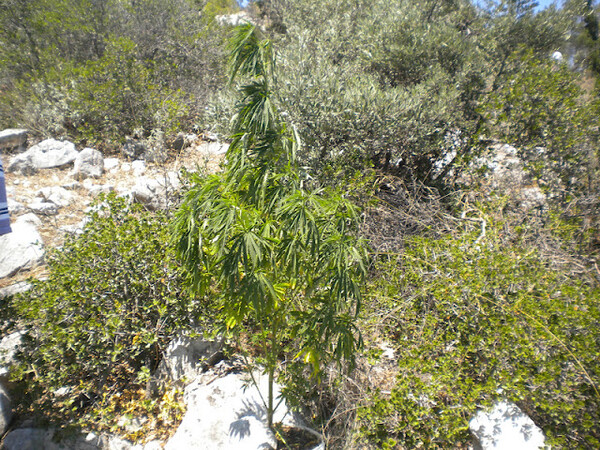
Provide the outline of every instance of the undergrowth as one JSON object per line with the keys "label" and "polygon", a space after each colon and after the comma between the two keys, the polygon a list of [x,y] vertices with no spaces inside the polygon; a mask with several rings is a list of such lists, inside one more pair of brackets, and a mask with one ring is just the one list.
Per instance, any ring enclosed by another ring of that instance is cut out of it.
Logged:
{"label": "undergrowth", "polygon": [[[511,225],[500,204],[482,204],[456,219],[454,231],[441,236],[428,237],[426,233],[406,238],[403,253],[379,255],[366,306],[366,326],[393,347],[397,361],[395,380],[390,390],[381,389],[375,384],[367,385],[356,415],[356,425],[363,440],[380,448],[458,448],[471,442],[468,423],[476,411],[502,398],[516,402],[544,431],[551,446],[559,448],[598,448],[600,440],[596,425],[599,419],[600,396],[598,383],[600,342],[596,333],[600,320],[597,306],[600,296],[598,285],[554,267],[549,258],[529,243],[526,235],[511,232]],[[569,227],[554,220],[552,233],[569,233]]]}
{"label": "undergrowth", "polygon": [[[167,219],[163,213],[150,213],[122,198],[111,195],[99,200],[89,215],[82,234],[66,240],[64,247],[49,251],[46,258],[48,277],[44,280],[31,280],[32,290],[13,298],[10,305],[18,318],[15,326],[26,331],[23,347],[18,355],[18,365],[12,375],[17,401],[24,408],[21,413],[34,412],[42,422],[69,423],[79,426],[118,431],[119,416],[123,424],[137,414],[147,417],[142,421],[166,432],[181,415],[180,394],[167,388],[156,399],[143,395],[146,381],[161,360],[163,351],[174,333],[197,326],[202,305],[183,291],[183,277],[169,246],[165,224]],[[22,405],[34,405],[32,409]]]}

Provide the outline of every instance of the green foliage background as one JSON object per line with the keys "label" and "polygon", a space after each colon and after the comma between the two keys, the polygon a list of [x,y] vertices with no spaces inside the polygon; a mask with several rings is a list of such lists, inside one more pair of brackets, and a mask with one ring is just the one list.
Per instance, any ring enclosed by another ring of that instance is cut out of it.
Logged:
{"label": "green foliage background", "polygon": [[[580,0],[536,13],[533,1],[505,1],[482,7],[463,0],[408,2],[376,0],[261,0],[248,7],[276,50],[271,55],[278,68],[272,79],[241,79],[242,102],[227,87],[225,40],[230,28],[217,26],[215,16],[237,10],[233,1],[163,0],[0,0],[0,127],[29,127],[34,137],[64,137],[116,151],[127,135],[214,131],[232,138],[226,174],[189,178],[179,219],[179,233],[198,246],[185,275],[180,272],[167,241],[164,214],[149,215],[112,198],[92,219],[84,234],[48,257],[50,278],[12,302],[31,338],[18,376],[41,401],[66,384],[74,389],[62,407],[77,416],[83,396],[93,403],[108,389],[112,393],[133,385],[158,363],[161,348],[179,327],[216,317],[182,294],[185,276],[206,290],[233,324],[245,324],[262,338],[271,336],[250,313],[286,314],[286,327],[270,356],[273,366],[283,357],[306,356],[286,365],[287,391],[323,431],[332,448],[451,448],[468,443],[468,418],[500,397],[513,400],[537,422],[556,448],[598,448],[598,258],[600,246],[598,83],[598,9]],[[540,211],[520,210],[513,200],[477,202],[486,173],[473,174],[469,163],[496,142],[513,144],[525,165],[526,178],[547,197]],[[359,322],[326,294],[348,278],[358,259],[336,253],[342,244],[351,246],[361,238],[372,245],[363,318]],[[392,389],[385,393],[360,376],[381,342],[393,345],[397,356]],[[345,347],[358,363],[356,372],[339,373],[323,364],[320,380],[306,378],[307,363],[317,363],[319,346],[324,355]],[[362,332],[367,344],[364,353],[356,353],[357,343],[349,330]],[[236,67],[252,78],[263,66]],[[561,62],[549,58],[558,49],[566,58]],[[348,339],[337,347],[323,338]],[[468,186],[465,173],[476,179]],[[377,247],[383,235],[386,248]],[[332,321],[321,321],[324,311]]]}

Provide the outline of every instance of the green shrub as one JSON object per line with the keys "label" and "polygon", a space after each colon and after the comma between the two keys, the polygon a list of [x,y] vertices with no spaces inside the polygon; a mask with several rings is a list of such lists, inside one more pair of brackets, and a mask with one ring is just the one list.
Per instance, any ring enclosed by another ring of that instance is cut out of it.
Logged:
{"label": "green shrub", "polygon": [[[224,30],[199,19],[198,11],[204,3],[193,0],[139,0],[134,2],[82,0],[11,1],[0,6],[0,118],[0,127],[26,127],[39,137],[63,136],[92,143],[107,142],[113,146],[123,141],[125,135],[141,128],[146,136],[156,129],[168,134],[189,127],[201,116],[207,97],[224,83]],[[230,2],[209,2],[224,7]]]}
{"label": "green shrub", "polygon": [[75,69],[70,80],[70,95],[73,99],[69,119],[82,137],[92,141],[100,139],[120,142],[125,135],[131,135],[135,129],[140,128],[148,132],[158,129],[171,133],[181,128],[181,123],[188,113],[184,94],[180,91],[174,90],[153,77],[153,63],[138,60],[135,51],[135,44],[124,37],[109,44],[103,57],[96,61],[91,61]]}
{"label": "green shrub", "polygon": [[[481,118],[475,109],[480,100],[504,70],[506,56],[522,45],[544,55],[561,46],[567,25],[555,10],[539,15],[506,11],[507,4],[502,3],[488,15],[470,2],[457,1],[393,2],[378,0],[262,0],[258,5],[270,16],[272,28],[284,31],[281,36],[277,95],[290,119],[297,127],[305,145],[302,160],[317,168],[333,165],[360,167],[370,164],[406,178],[414,177],[427,183],[437,182],[437,164],[449,154],[469,151],[473,143],[470,135],[480,126]],[[313,17],[322,17],[327,19],[315,21]]]}
{"label": "green shrub", "polygon": [[67,240],[62,248],[49,251],[47,256],[48,274],[45,281],[34,280],[31,291],[13,298],[13,304],[22,327],[27,330],[26,345],[20,356],[20,367],[14,378],[26,382],[28,394],[36,398],[29,400],[52,399],[50,393],[66,386],[71,391],[59,406],[64,414],[72,414],[81,419],[89,407],[105,404],[113,394],[136,385],[150,371],[156,368],[164,347],[174,332],[188,327],[195,318],[198,304],[183,294],[181,273],[167,244],[166,218],[161,214],[152,215],[111,195],[91,213],[83,234]]}
{"label": "green shrub", "polygon": [[146,136],[156,129],[170,135],[185,127],[190,118],[187,95],[181,90],[172,88],[155,74],[156,65],[151,61],[143,61],[138,58],[136,45],[126,37],[110,40],[102,57],[79,65],[64,61],[41,75],[28,75],[23,80],[15,81],[0,105],[0,113],[8,126],[24,126],[42,136],[66,136],[90,144],[104,143],[114,147],[124,140],[125,136],[134,134],[134,130],[142,130]]}
{"label": "green shrub", "polygon": [[[600,394],[598,390],[600,341],[598,337],[600,291],[596,285],[571,276],[567,271],[554,268],[534,248],[516,239],[511,244],[506,237],[506,225],[481,212],[479,217],[468,215],[463,232],[439,238],[419,236],[408,239],[403,254],[379,263],[380,274],[372,290],[370,317],[380,317],[379,310],[387,313],[387,339],[394,343],[399,362],[395,386],[387,393],[375,391],[359,410],[358,417],[364,436],[377,445],[398,445],[402,448],[456,448],[469,443],[468,422],[477,409],[499,398],[507,398],[517,403],[542,427],[552,446],[560,448],[597,448],[600,442],[597,424],[600,419]],[[487,231],[483,236],[480,220],[485,220]],[[391,308],[398,313],[389,317]]]}
{"label": "green shrub", "polygon": [[[586,183],[587,174],[592,157],[591,149],[597,139],[597,121],[593,103],[580,86],[582,81],[579,75],[570,71],[566,63],[560,63],[549,59],[536,57],[532,52],[521,49],[510,56],[507,60],[507,70],[499,82],[501,87],[484,98],[478,109],[487,122],[483,128],[484,133],[516,146],[520,151],[520,156],[525,160],[538,176],[545,176],[547,183],[549,173],[561,177],[564,187],[576,183]],[[544,147],[544,152],[538,151],[536,147]]]}

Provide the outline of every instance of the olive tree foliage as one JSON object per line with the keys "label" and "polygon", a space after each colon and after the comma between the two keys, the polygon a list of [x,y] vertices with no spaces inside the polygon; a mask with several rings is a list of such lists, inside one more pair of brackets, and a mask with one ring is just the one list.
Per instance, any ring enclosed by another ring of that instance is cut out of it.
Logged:
{"label": "olive tree foliage", "polygon": [[360,305],[365,253],[361,241],[357,238],[358,210],[341,192],[319,187],[299,165],[297,155],[301,149],[301,142],[294,128],[285,121],[279,111],[277,98],[272,95],[278,81],[271,41],[264,39],[259,30],[249,24],[237,28],[231,42],[231,82],[241,81],[238,91],[240,96],[233,121],[232,141],[226,157],[225,172],[204,178],[195,177],[176,215],[173,234],[180,256],[189,274],[192,290],[198,293],[210,292],[218,297],[227,328],[234,331],[248,330],[253,333],[260,349],[260,362],[264,365],[269,381],[269,392],[265,401],[270,427],[274,412],[273,383],[280,355],[288,353],[290,359],[301,358],[317,372],[321,364],[333,358],[351,360],[361,341],[354,324]]}
{"label": "olive tree foliage", "polygon": [[52,58],[66,58],[81,61],[102,55],[103,42],[109,31],[108,0],[77,0],[73,1],[57,0],[1,0],[0,8],[0,73],[4,82],[10,76],[17,76],[33,71],[43,69],[52,63]]}
{"label": "olive tree foliage", "polygon": [[[140,134],[147,136],[155,129],[165,132],[186,127],[199,120],[199,111],[214,91],[224,84],[224,32],[202,14],[206,7],[214,14],[219,11],[219,5],[213,7],[213,1],[175,0],[35,0],[3,0],[0,5],[0,84],[3,94],[0,104],[0,126],[24,126],[40,135],[62,135],[79,140],[102,139],[116,144],[124,139],[124,135]],[[185,114],[170,114],[174,110],[186,110]],[[135,95],[135,102],[128,98]]]}
{"label": "olive tree foliage", "polygon": [[462,0],[449,1],[399,2],[351,0],[336,1],[292,0],[264,0],[259,3],[267,16],[266,22],[280,46],[278,97],[306,144],[299,158],[317,167],[326,168],[340,164],[361,167],[367,164],[431,182],[436,178],[438,164],[448,153],[465,151],[474,145],[472,138],[483,121],[476,108],[483,96],[498,88],[499,76],[506,71],[506,58],[522,46],[544,54],[561,48],[569,21],[556,10],[536,14],[523,8],[507,8],[507,2],[486,10]]}

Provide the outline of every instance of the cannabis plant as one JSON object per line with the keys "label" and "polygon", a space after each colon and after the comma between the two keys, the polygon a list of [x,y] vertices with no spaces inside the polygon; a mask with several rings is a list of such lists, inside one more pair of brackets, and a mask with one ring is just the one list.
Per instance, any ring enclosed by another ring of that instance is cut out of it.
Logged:
{"label": "cannabis plant", "polygon": [[229,331],[252,331],[258,344],[261,361],[267,374],[269,390],[266,405],[268,425],[272,427],[274,410],[273,385],[280,355],[301,358],[317,372],[323,362],[332,359],[350,361],[361,342],[354,323],[360,305],[365,253],[362,243],[356,237],[358,210],[343,193],[316,187],[307,172],[298,166],[296,154],[301,144],[295,130],[283,120],[271,91],[276,80],[274,52],[270,41],[262,38],[260,30],[248,24],[236,28],[230,43],[230,84],[242,79],[239,89],[240,98],[233,121],[233,136],[226,158],[224,173],[204,178],[196,176],[176,215],[173,230],[179,254],[188,272],[193,292],[200,293],[210,291],[219,297],[224,320]]}

